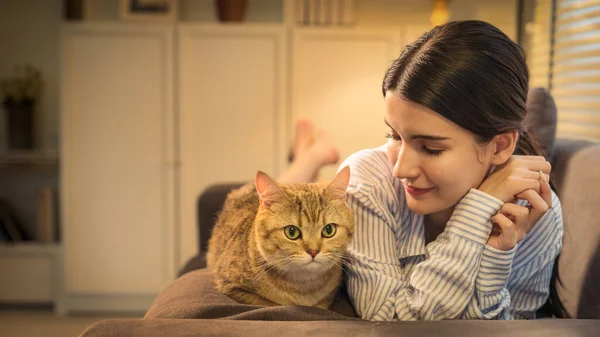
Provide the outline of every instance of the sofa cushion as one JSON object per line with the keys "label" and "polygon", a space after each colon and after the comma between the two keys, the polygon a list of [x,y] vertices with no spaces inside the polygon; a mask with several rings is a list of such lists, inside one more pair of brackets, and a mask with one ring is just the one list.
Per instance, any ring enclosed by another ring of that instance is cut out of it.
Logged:
{"label": "sofa cushion", "polygon": [[212,273],[207,269],[199,269],[185,274],[170,285],[160,293],[143,318],[193,318],[197,319],[218,318],[245,320],[296,321],[335,320],[356,320],[354,311],[346,294],[342,290],[330,310],[326,310],[314,307],[294,306],[285,306],[269,307],[241,304],[218,292],[214,286]]}

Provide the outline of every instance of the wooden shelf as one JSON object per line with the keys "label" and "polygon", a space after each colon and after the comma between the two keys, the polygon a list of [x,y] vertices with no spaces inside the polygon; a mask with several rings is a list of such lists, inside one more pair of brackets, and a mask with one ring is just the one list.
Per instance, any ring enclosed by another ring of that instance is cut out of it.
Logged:
{"label": "wooden shelf", "polygon": [[58,243],[43,243],[32,241],[24,241],[15,243],[7,242],[0,242],[0,256],[19,255],[54,255],[59,250],[60,246]]}
{"label": "wooden shelf", "polygon": [[12,151],[0,154],[0,168],[15,167],[57,167],[59,162],[58,157],[56,153],[32,150],[33,151]]}

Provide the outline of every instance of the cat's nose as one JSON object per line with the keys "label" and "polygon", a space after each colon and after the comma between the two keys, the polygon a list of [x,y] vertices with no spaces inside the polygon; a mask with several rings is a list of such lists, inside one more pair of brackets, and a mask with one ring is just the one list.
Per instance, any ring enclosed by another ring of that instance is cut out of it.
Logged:
{"label": "cat's nose", "polygon": [[306,252],[310,254],[309,255],[314,258],[319,252],[318,250],[309,250]]}

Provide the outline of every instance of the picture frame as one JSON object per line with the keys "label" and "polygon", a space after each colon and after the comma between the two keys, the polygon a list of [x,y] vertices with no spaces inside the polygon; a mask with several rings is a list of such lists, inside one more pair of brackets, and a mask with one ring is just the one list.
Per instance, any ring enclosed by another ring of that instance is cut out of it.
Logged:
{"label": "picture frame", "polygon": [[120,0],[120,16],[121,20],[130,21],[157,22],[169,23],[177,21],[178,15],[178,0]]}

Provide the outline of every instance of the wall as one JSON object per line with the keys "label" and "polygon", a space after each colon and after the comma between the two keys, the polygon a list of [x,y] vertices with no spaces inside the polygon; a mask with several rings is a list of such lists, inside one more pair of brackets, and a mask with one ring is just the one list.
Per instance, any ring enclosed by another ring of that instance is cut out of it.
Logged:
{"label": "wall", "polygon": [[[357,21],[364,25],[387,25],[391,24],[402,25],[410,25],[421,26],[429,23],[430,13],[433,1],[395,0],[370,0],[368,1],[357,1]],[[516,40],[517,10],[517,0],[451,0],[449,5],[450,15],[450,20],[466,20],[475,19],[485,21],[495,25],[502,30],[512,39]]]}

